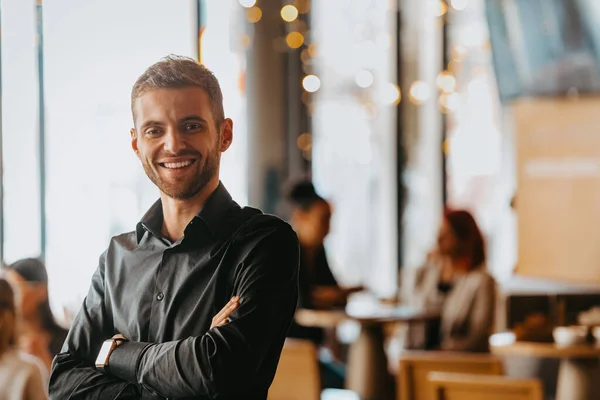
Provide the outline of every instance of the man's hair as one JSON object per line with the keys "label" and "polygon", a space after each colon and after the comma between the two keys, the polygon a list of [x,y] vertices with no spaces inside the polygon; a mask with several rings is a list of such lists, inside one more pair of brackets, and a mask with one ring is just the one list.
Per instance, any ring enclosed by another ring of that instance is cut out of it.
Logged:
{"label": "man's hair", "polygon": [[135,119],[135,113],[134,109],[135,101],[145,92],[158,89],[168,89],[192,87],[198,87],[204,90],[207,94],[211,104],[213,117],[218,128],[224,120],[223,98],[221,89],[218,80],[210,70],[192,58],[174,55],[169,55],[151,66],[139,77],[133,87],[131,94],[131,103],[132,113]]}

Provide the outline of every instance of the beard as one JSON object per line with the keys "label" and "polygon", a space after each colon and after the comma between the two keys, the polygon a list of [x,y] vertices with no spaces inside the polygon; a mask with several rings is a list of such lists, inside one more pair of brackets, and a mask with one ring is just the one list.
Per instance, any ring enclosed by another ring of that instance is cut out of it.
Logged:
{"label": "beard", "polygon": [[167,196],[179,200],[184,200],[192,198],[204,188],[218,172],[220,160],[220,153],[218,149],[213,149],[205,157],[195,151],[184,151],[172,156],[177,156],[192,155],[197,156],[196,161],[188,167],[194,171],[187,172],[188,176],[174,177],[170,179],[166,179],[159,173],[159,169],[164,167],[157,165],[155,169],[146,159],[142,159],[142,164],[145,172],[149,179]]}

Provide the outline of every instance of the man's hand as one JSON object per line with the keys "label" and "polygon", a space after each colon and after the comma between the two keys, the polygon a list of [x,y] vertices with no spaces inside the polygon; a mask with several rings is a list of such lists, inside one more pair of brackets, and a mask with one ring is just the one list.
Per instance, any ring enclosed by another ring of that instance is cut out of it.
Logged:
{"label": "man's hand", "polygon": [[230,299],[230,301],[213,317],[210,329],[224,325],[227,321],[229,316],[238,308],[239,304],[240,296],[235,296]]}

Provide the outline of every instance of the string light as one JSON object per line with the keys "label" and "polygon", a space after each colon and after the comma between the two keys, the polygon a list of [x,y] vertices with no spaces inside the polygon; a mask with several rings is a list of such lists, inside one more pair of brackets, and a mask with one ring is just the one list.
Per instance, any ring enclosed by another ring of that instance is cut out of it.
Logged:
{"label": "string light", "polygon": [[257,23],[262,17],[262,10],[257,6],[253,6],[255,7],[248,8],[246,11],[246,18],[249,22],[253,23]]}
{"label": "string light", "polygon": [[312,146],[312,135],[308,133],[304,132],[297,138],[297,145],[300,150],[305,151],[307,152],[311,150]]}
{"label": "string light", "polygon": [[314,58],[315,57],[317,56],[317,47],[316,43],[311,43],[308,47],[308,49],[307,50],[309,55]]}
{"label": "string light", "polygon": [[383,86],[381,96],[382,102],[387,105],[396,105],[400,103],[401,97],[401,93],[399,87],[394,83],[388,82]]}
{"label": "string light", "polygon": [[303,64],[307,64],[311,63],[311,58],[309,53],[307,49],[303,49],[300,54],[300,58]]}
{"label": "string light", "polygon": [[303,45],[304,41],[304,37],[301,33],[297,32],[294,31],[289,33],[286,38],[286,42],[289,47],[295,49],[299,48]]}
{"label": "string light", "polygon": [[450,72],[446,71],[441,71],[436,80],[436,83],[439,89],[447,93],[455,92],[456,84],[456,80],[454,76]]}
{"label": "string light", "polygon": [[431,90],[429,85],[425,82],[421,81],[416,81],[412,83],[409,92],[409,97],[411,102],[418,105],[428,100],[431,94]]}
{"label": "string light", "polygon": [[291,5],[287,5],[283,7],[282,8],[280,13],[283,20],[287,22],[291,22],[297,19],[299,13],[297,8],[295,6]]}
{"label": "string light", "polygon": [[468,5],[468,0],[451,0],[451,4],[454,9],[458,11],[464,10]]}
{"label": "string light", "polygon": [[456,111],[460,104],[460,95],[457,93],[442,93],[439,98],[439,104],[443,112]]}
{"label": "string light", "polygon": [[458,45],[457,45],[452,48],[451,55],[453,60],[459,62],[463,61],[465,57],[467,54],[467,50],[464,46]]}
{"label": "string light", "polygon": [[434,15],[437,17],[441,17],[447,13],[448,7],[445,1],[441,0],[438,3],[433,6],[434,8]]}
{"label": "string light", "polygon": [[370,87],[373,83],[374,81],[374,77],[372,73],[370,71],[366,70],[361,70],[356,74],[355,79],[357,85],[362,88],[366,88]]}
{"label": "string light", "polygon": [[313,75],[308,75],[303,79],[302,84],[303,88],[308,92],[313,93],[320,89],[320,84],[321,84],[320,80],[317,76]]}
{"label": "string light", "polygon": [[251,42],[251,39],[249,35],[244,34],[239,37],[241,47],[244,49],[246,49],[250,46]]}
{"label": "string light", "polygon": [[256,0],[238,0],[239,4],[243,7],[245,8],[249,8],[253,7],[256,3]]}

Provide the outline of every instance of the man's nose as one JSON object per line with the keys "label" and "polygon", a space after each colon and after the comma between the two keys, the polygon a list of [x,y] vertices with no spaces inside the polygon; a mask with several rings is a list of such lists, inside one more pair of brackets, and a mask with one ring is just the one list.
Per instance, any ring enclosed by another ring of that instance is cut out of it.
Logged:
{"label": "man's nose", "polygon": [[185,143],[182,139],[181,134],[177,131],[172,129],[167,132],[165,136],[164,149],[171,153],[176,154],[182,150],[186,147]]}

